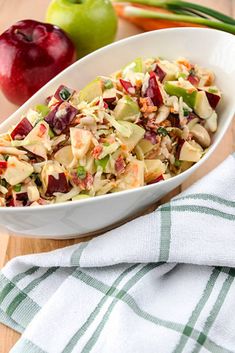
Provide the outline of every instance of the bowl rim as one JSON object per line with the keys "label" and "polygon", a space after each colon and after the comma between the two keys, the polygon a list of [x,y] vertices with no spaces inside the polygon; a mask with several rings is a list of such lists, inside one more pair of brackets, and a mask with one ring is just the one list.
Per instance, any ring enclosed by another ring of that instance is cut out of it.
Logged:
{"label": "bowl rim", "polygon": [[[166,186],[172,182],[172,180],[176,181],[182,177],[180,176],[185,176],[190,175],[203,164],[209,158],[220,143],[233,118],[235,111],[235,102],[234,107],[228,115],[226,120],[218,136],[217,141],[212,143],[205,155],[197,162],[185,171],[169,179],[161,181],[155,184],[141,186],[137,188],[129,189],[118,192],[77,200],[45,205],[40,205],[32,207],[0,207],[0,213],[18,212],[22,213],[30,211],[34,213],[40,211],[54,209],[61,209],[61,208],[81,205],[92,202],[94,203],[99,202],[108,198],[111,199],[117,197],[152,189],[159,188],[163,182]],[[229,33],[214,29],[208,28],[181,27],[177,28],[170,28],[151,31],[138,34],[116,41],[97,50],[76,61],[61,72],[49,81],[12,114],[8,117],[0,124],[0,128],[4,129],[5,125],[9,125],[9,120],[18,114],[22,110],[26,108],[34,98],[38,95],[47,87],[64,75],[65,72],[72,71],[74,67],[85,61],[98,53],[106,52],[108,50],[123,43],[128,43],[137,38],[144,38],[144,37],[157,35],[166,32],[188,32],[195,32],[202,33],[206,32],[215,33],[223,37],[226,37],[235,41],[235,37]]]}

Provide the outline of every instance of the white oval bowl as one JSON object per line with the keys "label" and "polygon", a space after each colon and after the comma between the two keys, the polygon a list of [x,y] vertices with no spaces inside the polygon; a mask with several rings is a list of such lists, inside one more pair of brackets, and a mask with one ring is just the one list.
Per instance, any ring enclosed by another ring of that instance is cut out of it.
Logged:
{"label": "white oval bowl", "polygon": [[201,66],[212,69],[216,75],[216,83],[223,93],[222,102],[219,106],[219,124],[208,152],[199,162],[183,173],[168,180],[155,184],[121,192],[83,200],[51,205],[32,207],[0,208],[0,225],[11,233],[24,236],[62,239],[76,237],[104,228],[123,220],[155,202],[182,183],[209,158],[224,136],[232,120],[235,109],[235,37],[227,33],[211,29],[179,28],[148,32],[125,39],[105,47],[76,62],[57,76],[42,88],[10,117],[0,125],[0,133],[4,132],[18,121],[21,116],[31,107],[44,102],[45,98],[53,93],[61,83],[76,88],[81,88],[98,75],[107,75],[121,68],[127,63],[140,56],[145,57],[160,56],[171,60],[182,56]]}

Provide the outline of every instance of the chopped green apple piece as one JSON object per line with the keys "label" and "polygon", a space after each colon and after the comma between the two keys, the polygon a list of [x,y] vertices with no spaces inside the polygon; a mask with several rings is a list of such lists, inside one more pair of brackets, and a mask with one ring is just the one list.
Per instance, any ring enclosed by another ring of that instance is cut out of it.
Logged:
{"label": "chopped green apple piece", "polygon": [[199,144],[198,144],[194,141],[185,141],[181,149],[179,159],[180,161],[197,162],[200,160],[203,152],[203,150]]}
{"label": "chopped green apple piece", "polygon": [[3,174],[2,177],[3,178],[11,185],[15,185],[19,184],[32,174],[34,170],[32,166],[28,163],[24,161],[20,161],[19,159],[14,156],[9,156],[8,160],[7,161],[7,168]]}
{"label": "chopped green apple piece", "polygon": [[169,81],[165,82],[164,87],[165,91],[171,96],[173,96],[182,97],[184,102],[190,107],[193,108],[195,104],[197,95],[197,89],[188,81],[184,80],[181,80],[177,81]]}
{"label": "chopped green apple piece", "polygon": [[123,135],[118,134],[118,136],[121,141],[123,145],[125,145],[128,151],[132,151],[138,143],[143,137],[145,133],[145,130],[141,127],[133,123],[125,121],[119,121],[120,124],[131,131],[131,133],[130,137],[127,138],[122,136]]}
{"label": "chopped green apple piece", "polygon": [[142,73],[143,71],[143,62],[141,58],[136,58],[135,60],[127,65],[123,68],[123,74],[125,75],[128,71],[132,71],[138,73]]}
{"label": "chopped green apple piece", "polygon": [[125,96],[119,100],[114,110],[114,114],[116,119],[119,120],[135,121],[138,117],[140,113],[140,110],[138,104],[132,99],[128,96]]}
{"label": "chopped green apple piece", "polygon": [[98,77],[85,86],[79,93],[78,99],[79,97],[79,102],[84,101],[88,102],[89,103],[96,98],[102,96],[103,94],[103,84],[102,80]]}
{"label": "chopped green apple piece", "polygon": [[92,197],[86,194],[80,194],[74,197],[72,197],[72,201],[74,201],[86,199]]}
{"label": "chopped green apple piece", "polygon": [[134,188],[139,187],[144,185],[144,169],[145,169],[143,161],[136,160],[132,160],[127,166],[124,173],[120,175],[119,179],[117,180],[118,184],[117,188],[115,188],[115,191],[120,191]]}
{"label": "chopped green apple piece", "polygon": [[146,160],[144,161],[145,165],[145,171],[144,178],[146,183],[148,183],[151,181],[164,174],[166,170],[166,166],[165,165],[162,161],[156,159],[154,160]]}

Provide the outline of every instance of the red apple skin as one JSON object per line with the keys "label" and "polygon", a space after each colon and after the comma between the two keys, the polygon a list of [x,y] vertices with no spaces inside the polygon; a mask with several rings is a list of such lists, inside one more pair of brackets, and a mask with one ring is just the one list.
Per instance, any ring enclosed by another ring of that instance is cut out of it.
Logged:
{"label": "red apple skin", "polygon": [[212,109],[215,109],[218,104],[220,100],[220,96],[217,94],[216,94],[206,91],[206,95],[210,105],[211,105]]}
{"label": "red apple skin", "polygon": [[10,135],[13,140],[21,140],[25,138],[33,128],[32,124],[30,122],[27,118],[23,118],[13,130]]}
{"label": "red apple skin", "polygon": [[156,74],[154,72],[150,72],[149,84],[145,94],[145,97],[149,97],[152,101],[154,105],[155,106],[159,107],[160,106],[163,104],[163,98],[160,90],[159,85],[156,78]]}
{"label": "red apple skin", "polygon": [[24,20],[18,22],[1,34],[0,39],[0,88],[8,100],[17,105],[21,105],[47,82],[61,71],[74,62],[76,58],[75,48],[72,42],[62,30],[55,26],[32,20]]}
{"label": "red apple skin", "polygon": [[69,191],[69,188],[68,183],[66,177],[64,173],[59,173],[59,177],[57,180],[54,176],[50,175],[48,177],[48,184],[46,194],[46,196],[52,196],[54,192],[56,192],[65,193]]}
{"label": "red apple skin", "polygon": [[166,75],[166,74],[158,64],[155,69],[155,72],[160,82],[162,82],[164,79]]}

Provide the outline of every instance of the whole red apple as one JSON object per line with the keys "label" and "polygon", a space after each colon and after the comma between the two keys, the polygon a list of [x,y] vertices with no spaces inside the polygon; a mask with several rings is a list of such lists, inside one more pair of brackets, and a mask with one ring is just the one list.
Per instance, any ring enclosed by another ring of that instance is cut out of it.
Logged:
{"label": "whole red apple", "polygon": [[33,95],[33,94],[47,82],[61,71],[75,61],[76,57],[75,47],[64,31],[54,25],[42,23],[32,20],[24,20],[16,23],[0,35],[0,87],[6,98],[15,104],[20,105]]}

